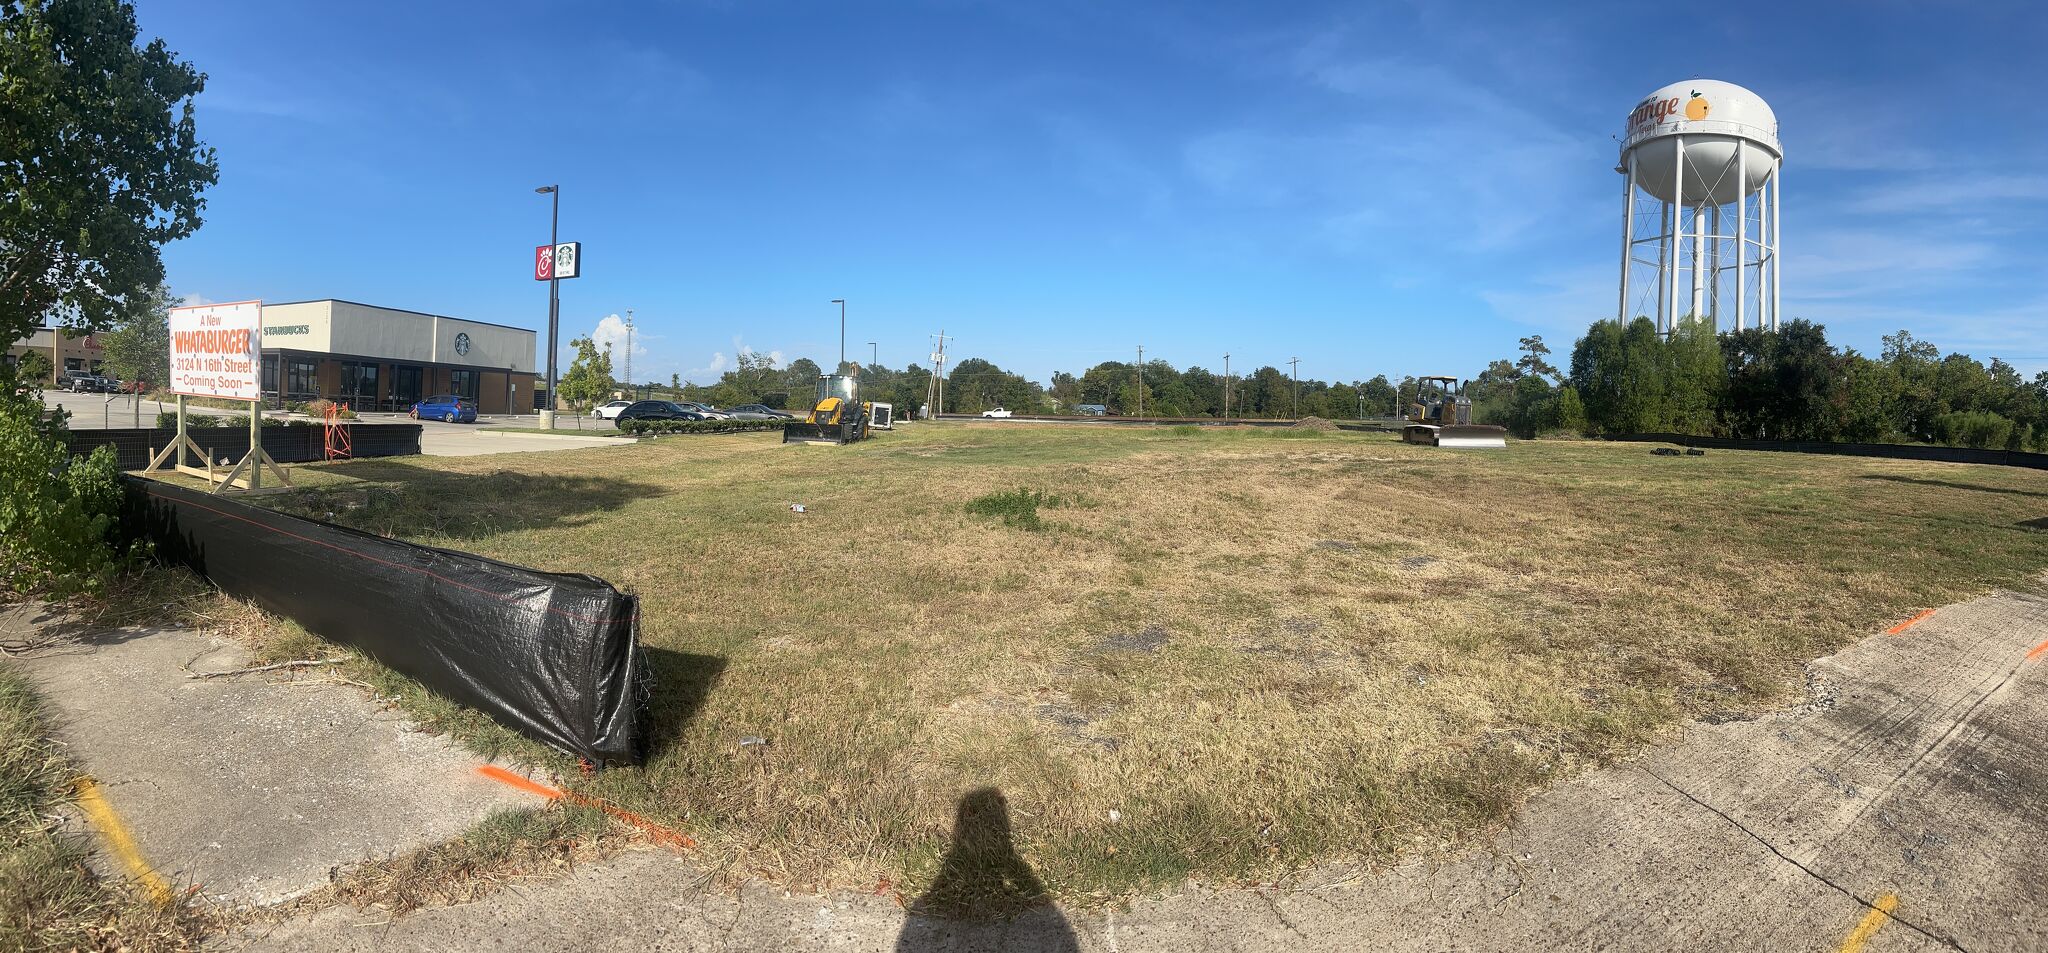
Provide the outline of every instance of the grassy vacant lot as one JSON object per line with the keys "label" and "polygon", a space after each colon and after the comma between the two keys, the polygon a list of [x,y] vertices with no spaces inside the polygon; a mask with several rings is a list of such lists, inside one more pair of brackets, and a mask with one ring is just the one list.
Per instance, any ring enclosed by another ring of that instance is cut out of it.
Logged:
{"label": "grassy vacant lot", "polygon": [[[802,884],[929,886],[965,792],[991,786],[1006,796],[1018,849],[1054,895],[1072,903],[1178,880],[1264,878],[1323,861],[1377,862],[1462,842],[1504,820],[1533,789],[1663,736],[1690,718],[1733,719],[1798,697],[1802,663],[1911,613],[1995,586],[2033,587],[2048,561],[2048,475],[1999,468],[1717,451],[1699,458],[1654,457],[1643,444],[1519,443],[1504,453],[1408,448],[1383,435],[1230,429],[1144,430],[992,424],[926,424],[851,447],[781,446],[773,434],[701,437],[590,451],[350,463],[300,469],[305,491],[264,503],[539,567],[595,573],[643,596],[643,635],[658,676],[657,753],[648,766],[568,782],[689,830],[713,864]],[[430,706],[427,713],[480,744],[504,743],[470,716]]]}

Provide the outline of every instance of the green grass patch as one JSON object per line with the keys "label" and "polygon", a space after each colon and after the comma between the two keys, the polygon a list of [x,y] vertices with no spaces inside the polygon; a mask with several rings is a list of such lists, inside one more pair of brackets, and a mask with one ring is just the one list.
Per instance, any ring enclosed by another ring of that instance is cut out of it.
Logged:
{"label": "green grass patch", "polygon": [[1078,504],[1079,497],[1025,488],[986,494],[969,502],[964,509],[970,514],[994,518],[1004,525],[1031,531],[1043,531],[1046,527],[1038,512],[1041,508],[1052,509]]}

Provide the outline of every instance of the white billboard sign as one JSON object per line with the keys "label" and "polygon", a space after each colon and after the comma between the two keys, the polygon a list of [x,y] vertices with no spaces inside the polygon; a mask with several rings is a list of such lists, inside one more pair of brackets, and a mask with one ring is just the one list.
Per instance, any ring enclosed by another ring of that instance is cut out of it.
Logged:
{"label": "white billboard sign", "polygon": [[185,395],[252,401],[260,401],[261,302],[248,301],[174,308],[169,310],[170,352],[170,390]]}

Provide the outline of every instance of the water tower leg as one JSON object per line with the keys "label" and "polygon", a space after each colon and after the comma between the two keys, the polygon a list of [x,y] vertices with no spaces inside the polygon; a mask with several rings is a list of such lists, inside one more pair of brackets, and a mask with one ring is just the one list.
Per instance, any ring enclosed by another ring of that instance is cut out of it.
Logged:
{"label": "water tower leg", "polygon": [[1693,208],[1691,287],[1690,316],[1694,321],[1704,316],[1704,288],[1706,255],[1705,250],[1705,202]]}
{"label": "water tower leg", "polygon": [[1657,331],[1661,334],[1665,330],[1666,320],[1667,284],[1669,277],[1667,264],[1671,253],[1671,236],[1669,228],[1670,207],[1669,203],[1663,203],[1659,211],[1660,233],[1657,239],[1658,246],[1657,275],[1653,290],[1655,297],[1655,322]]}
{"label": "water tower leg", "polygon": [[1770,185],[1770,230],[1770,329],[1775,332],[1779,329],[1781,296],[1781,190],[1782,159],[1772,170]]}
{"label": "water tower leg", "polygon": [[1664,325],[1660,330],[1668,334],[1676,323],[1676,301],[1680,227],[1680,215],[1684,200],[1684,136],[1674,136],[1673,169],[1673,198],[1668,207],[1668,218],[1666,230],[1670,247],[1670,255],[1666,264],[1667,278],[1664,287],[1665,294]]}
{"label": "water tower leg", "polygon": [[1737,177],[1738,187],[1735,277],[1736,306],[1735,327],[1737,331],[1744,330],[1745,318],[1745,303],[1747,294],[1745,261],[1748,254],[1748,233],[1746,159],[1747,145],[1738,143],[1737,151]]}
{"label": "water tower leg", "polygon": [[1711,207],[1709,224],[1710,228],[1709,262],[1708,307],[1707,312],[1711,319],[1711,328],[1718,333],[1719,329],[1719,292],[1722,281],[1722,252],[1724,237],[1721,231],[1721,220],[1720,205],[1714,203]]}
{"label": "water tower leg", "polygon": [[1617,321],[1625,327],[1633,316],[1628,314],[1633,252],[1633,229],[1635,178],[1635,155],[1632,149],[1627,156],[1624,174],[1624,223],[1619,298]]}

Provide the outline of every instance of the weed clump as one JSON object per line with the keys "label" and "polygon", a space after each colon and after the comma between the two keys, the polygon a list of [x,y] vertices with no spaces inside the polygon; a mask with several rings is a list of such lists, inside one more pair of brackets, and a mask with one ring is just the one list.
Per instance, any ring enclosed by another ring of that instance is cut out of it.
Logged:
{"label": "weed clump", "polygon": [[965,507],[969,514],[999,519],[1004,525],[1035,532],[1045,529],[1046,525],[1037,513],[1040,508],[1058,508],[1080,504],[1080,498],[1024,488],[987,494],[970,501]]}

